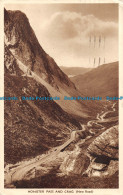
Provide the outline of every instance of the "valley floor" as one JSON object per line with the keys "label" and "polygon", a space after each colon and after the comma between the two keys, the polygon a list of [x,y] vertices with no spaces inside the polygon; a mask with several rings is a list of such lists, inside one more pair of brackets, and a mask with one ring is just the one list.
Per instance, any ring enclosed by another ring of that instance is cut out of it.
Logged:
{"label": "valley floor", "polygon": [[[74,153],[78,152],[81,147],[81,155],[85,155],[88,148],[91,143],[100,135],[108,129],[106,128],[112,127],[117,124],[118,118],[116,115],[117,110],[114,103],[111,107],[111,110],[102,113],[97,115],[97,119],[88,121],[87,125],[82,126],[84,130],[74,131],[72,132],[70,138],[63,144],[50,150],[47,154],[42,155],[40,159],[36,158],[34,160],[20,163],[13,165],[7,165],[5,168],[6,171],[5,176],[5,187],[8,188],[14,187],[19,188],[77,188],[118,188],[118,170],[113,173],[107,177],[102,177],[104,176],[99,177],[95,176],[96,177],[90,177],[86,174],[77,174],[74,170],[70,171],[72,164],[68,164],[66,168],[65,162],[63,168],[60,168],[65,158],[68,158],[68,161],[75,161],[75,159],[72,160],[71,158],[76,158]],[[79,159],[79,165],[81,170],[81,164],[84,159]],[[67,169],[70,170],[69,174],[65,174]],[[87,164],[83,166],[89,166],[87,158]],[[64,175],[62,172],[66,169]],[[73,154],[71,155],[72,150],[73,150]],[[104,164],[104,162],[100,162]],[[100,172],[100,170],[97,171]]]}

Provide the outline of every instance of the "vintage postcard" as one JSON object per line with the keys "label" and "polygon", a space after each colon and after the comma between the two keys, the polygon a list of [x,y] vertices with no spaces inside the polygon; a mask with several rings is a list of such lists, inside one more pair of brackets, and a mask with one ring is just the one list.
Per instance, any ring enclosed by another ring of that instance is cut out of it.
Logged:
{"label": "vintage postcard", "polygon": [[123,1],[76,1],[29,1],[5,0],[0,2],[1,29],[0,36],[1,45],[0,48],[1,66],[0,81],[0,107],[1,111],[0,120],[1,121],[0,134],[0,195],[35,194],[87,194],[118,195],[123,194],[122,181],[123,181],[122,156],[122,141],[123,135],[122,131],[123,125],[122,121],[123,103],[123,80],[122,76],[123,70],[122,64],[123,30],[122,26],[123,18]]}

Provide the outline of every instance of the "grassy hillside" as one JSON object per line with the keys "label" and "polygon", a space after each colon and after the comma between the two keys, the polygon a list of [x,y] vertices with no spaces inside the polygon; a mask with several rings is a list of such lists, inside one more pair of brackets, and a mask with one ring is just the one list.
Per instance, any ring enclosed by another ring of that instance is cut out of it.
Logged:
{"label": "grassy hillside", "polygon": [[89,96],[104,96],[102,97],[109,96],[117,96],[118,94],[118,62],[113,62],[115,63],[105,64],[100,66],[96,68],[95,69],[88,72],[83,75],[79,75],[72,78],[71,79],[75,84],[78,89],[83,93]]}

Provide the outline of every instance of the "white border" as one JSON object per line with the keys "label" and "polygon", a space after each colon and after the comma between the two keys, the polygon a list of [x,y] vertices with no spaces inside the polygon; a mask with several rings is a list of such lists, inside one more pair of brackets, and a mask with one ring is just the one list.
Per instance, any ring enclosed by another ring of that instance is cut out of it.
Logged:
{"label": "white border", "polygon": [[[3,12],[4,4],[11,4],[15,3],[19,4],[23,3],[24,4],[28,4],[49,3],[47,4],[54,3],[104,3],[119,3],[119,85],[119,95],[123,96],[123,0],[72,0],[25,0],[27,1],[15,0],[0,0],[0,27],[2,27],[2,31],[3,29]],[[0,152],[0,195],[17,195],[38,194],[42,194],[40,193],[28,193],[28,189],[4,189],[4,158],[3,160],[4,154],[4,110],[4,101],[0,101]],[[123,122],[122,118],[123,114],[123,102],[121,101],[119,102],[120,110],[120,119],[119,123],[120,135],[119,137],[120,139],[119,143],[120,147],[120,164],[119,189],[88,189],[89,190],[93,190],[93,195],[94,194],[97,195],[119,195],[123,194],[123,159],[122,155],[123,147]],[[0,30],[0,66],[1,64],[0,73],[0,96],[4,96],[4,70],[3,66],[4,62],[4,33],[3,31],[1,32]],[[64,192],[62,193],[58,193],[61,194],[69,194]],[[92,194],[92,193],[83,193],[84,194]],[[77,193],[68,193],[71,194],[75,194]],[[59,189],[63,191],[65,190],[63,189]],[[74,192],[76,192],[76,189],[74,189]],[[53,194],[58,194],[56,193],[51,193]],[[39,190],[37,189],[32,189],[35,190]],[[82,193],[78,193],[78,194],[82,194]],[[85,190],[87,190],[86,189],[82,189]],[[46,193],[49,194],[51,194],[50,193]]]}

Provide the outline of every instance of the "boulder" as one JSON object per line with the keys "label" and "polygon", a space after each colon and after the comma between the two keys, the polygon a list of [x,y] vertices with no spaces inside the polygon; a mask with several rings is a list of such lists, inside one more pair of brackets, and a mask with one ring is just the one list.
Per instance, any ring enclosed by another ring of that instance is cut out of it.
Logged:
{"label": "boulder", "polygon": [[62,164],[61,163],[60,169],[62,172],[63,173],[67,175],[74,174],[82,174],[88,167],[90,163],[90,161],[89,157],[82,153],[82,152],[79,147],[76,147],[76,149],[70,153],[70,155],[66,157]]}
{"label": "boulder", "polygon": [[118,126],[114,126],[108,129],[94,140],[89,146],[87,150],[87,151],[91,156],[95,157],[99,156],[103,156],[104,158],[104,156],[108,157],[112,159],[118,159]]}

